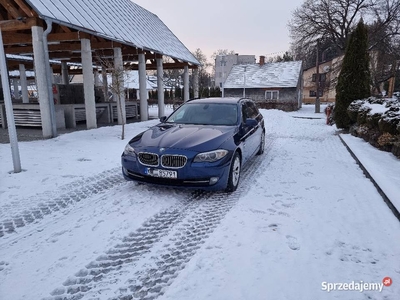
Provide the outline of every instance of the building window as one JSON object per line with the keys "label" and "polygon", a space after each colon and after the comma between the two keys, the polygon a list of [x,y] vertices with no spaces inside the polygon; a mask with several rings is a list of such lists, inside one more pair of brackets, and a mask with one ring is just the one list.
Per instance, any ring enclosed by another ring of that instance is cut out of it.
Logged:
{"label": "building window", "polygon": [[[315,97],[317,96],[316,91],[312,90],[310,90],[309,93],[309,97]],[[323,95],[323,90],[319,90],[319,97],[322,97]]]}
{"label": "building window", "polygon": [[265,94],[265,99],[268,100],[278,100],[279,98],[279,91],[266,91]]}
{"label": "building window", "polygon": [[222,78],[222,72],[219,72],[219,77]]}
{"label": "building window", "polygon": [[[325,82],[326,80],[326,73],[319,73],[319,82]],[[315,73],[313,74],[312,75],[312,82],[316,82],[316,76],[317,74]]]}

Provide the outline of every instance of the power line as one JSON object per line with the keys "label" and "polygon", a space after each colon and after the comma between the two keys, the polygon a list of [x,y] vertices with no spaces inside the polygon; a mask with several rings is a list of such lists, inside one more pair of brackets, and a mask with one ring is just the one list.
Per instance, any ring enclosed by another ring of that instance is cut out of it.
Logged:
{"label": "power line", "polygon": [[265,55],[266,57],[273,56],[275,56],[286,53],[286,52],[290,52],[286,50],[287,51],[282,51],[266,54]]}

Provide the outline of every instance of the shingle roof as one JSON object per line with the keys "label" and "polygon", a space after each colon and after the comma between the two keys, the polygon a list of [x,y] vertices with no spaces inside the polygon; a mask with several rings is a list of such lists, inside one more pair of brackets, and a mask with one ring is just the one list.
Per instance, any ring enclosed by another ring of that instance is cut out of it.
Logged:
{"label": "shingle roof", "polygon": [[271,88],[296,87],[298,84],[302,66],[302,61],[289,61],[291,62],[267,63],[261,66],[258,64],[248,64],[234,65],[225,82],[224,88],[243,88],[245,79],[246,79],[245,88]]}
{"label": "shingle roof", "polygon": [[189,50],[182,43],[156,15],[148,11],[130,0],[27,0],[27,2],[38,14],[43,19],[47,18],[56,23],[74,27],[79,30],[87,32],[137,47],[143,49],[152,51],[191,63],[198,65],[199,63]]}

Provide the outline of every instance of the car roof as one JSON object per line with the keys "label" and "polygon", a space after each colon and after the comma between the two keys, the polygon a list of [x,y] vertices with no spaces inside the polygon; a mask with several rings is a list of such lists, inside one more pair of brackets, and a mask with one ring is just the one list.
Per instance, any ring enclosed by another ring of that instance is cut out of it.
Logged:
{"label": "car roof", "polygon": [[239,102],[241,100],[250,100],[252,99],[235,97],[230,97],[224,98],[216,97],[214,98],[209,98],[193,99],[188,101],[191,103],[228,103],[235,104]]}

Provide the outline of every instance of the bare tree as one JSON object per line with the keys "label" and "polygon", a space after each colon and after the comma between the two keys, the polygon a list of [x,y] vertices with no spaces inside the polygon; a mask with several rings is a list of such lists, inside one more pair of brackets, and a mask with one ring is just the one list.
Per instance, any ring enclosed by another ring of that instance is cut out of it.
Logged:
{"label": "bare tree", "polygon": [[[199,91],[199,96],[202,97],[208,95],[208,89],[210,86],[210,77],[211,75],[208,70],[213,66],[207,59],[206,55],[204,54],[200,48],[198,48],[192,53],[200,63],[201,64],[198,68]],[[206,95],[206,91],[207,89],[207,93]]]}
{"label": "bare tree", "polygon": [[125,99],[125,88],[124,83],[128,81],[130,76],[130,71],[131,71],[128,67],[124,67],[123,65],[119,66],[115,66],[114,62],[107,57],[106,55],[102,55],[102,53],[96,53],[95,57],[99,64],[105,67],[105,68],[111,75],[111,83],[108,83],[108,88],[116,98],[117,106],[119,110],[121,126],[122,126],[121,139],[124,140],[125,136],[125,127],[126,119],[125,112],[123,109],[123,99]]}
{"label": "bare tree", "polygon": [[[379,91],[380,84],[393,76],[395,63],[400,59],[399,43],[400,31],[400,0],[306,0],[300,7],[293,12],[291,20],[288,25],[292,41],[292,51],[296,59],[303,59],[304,67],[308,68],[315,65],[318,41],[320,46],[318,52],[325,56],[317,59],[322,62],[344,54],[349,38],[359,21],[363,20],[368,30],[368,47],[371,57],[371,77],[373,86]],[[337,68],[341,69],[341,64],[336,64]]]}
{"label": "bare tree", "polygon": [[[174,88],[179,85],[180,78],[184,77],[183,76],[183,70],[181,69],[164,69],[163,80],[165,87],[170,87],[170,88],[174,87]],[[163,56],[163,63],[169,63],[173,62],[173,59],[169,57],[165,56]]]}
{"label": "bare tree", "polygon": [[339,54],[343,54],[350,35],[353,31],[357,23],[362,19],[369,28],[369,34],[370,38],[369,49],[371,50],[389,37],[399,36],[400,32],[400,2],[397,0],[306,0],[302,5],[293,12],[291,20],[288,25],[292,41],[292,49],[296,57],[302,59],[314,50],[318,39],[324,44],[328,45]]}

